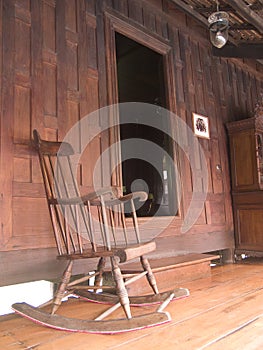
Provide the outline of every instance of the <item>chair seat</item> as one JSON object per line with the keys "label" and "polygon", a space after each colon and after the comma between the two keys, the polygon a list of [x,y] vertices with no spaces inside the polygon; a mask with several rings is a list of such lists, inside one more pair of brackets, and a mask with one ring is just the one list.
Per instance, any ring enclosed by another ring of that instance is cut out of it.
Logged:
{"label": "chair seat", "polygon": [[119,246],[108,251],[107,248],[102,246],[97,248],[97,250],[95,253],[91,248],[79,253],[65,254],[57,256],[57,259],[77,260],[78,259],[95,258],[115,256],[119,257],[121,263],[125,262],[151,252],[156,249],[156,243],[153,241],[149,242],[131,245],[127,246]]}

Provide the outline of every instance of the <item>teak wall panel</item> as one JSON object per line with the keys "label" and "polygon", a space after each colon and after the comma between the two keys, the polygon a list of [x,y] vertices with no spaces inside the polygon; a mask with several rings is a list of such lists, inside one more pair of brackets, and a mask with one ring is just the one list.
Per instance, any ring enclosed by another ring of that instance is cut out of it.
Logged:
{"label": "teak wall panel", "polygon": [[89,13],[93,15],[97,14],[96,13],[96,6],[97,0],[90,0],[85,2],[86,8],[87,13]]}
{"label": "teak wall panel", "polygon": [[[46,207],[46,203],[44,198],[35,198],[15,197],[13,203],[14,217],[13,228],[13,235],[16,241],[21,241],[21,247],[23,247],[23,242],[24,238],[29,239],[31,236],[31,241],[32,242],[28,243],[34,247],[36,243],[35,241],[41,240],[41,236],[48,238],[51,230],[51,225],[45,225],[48,221],[48,213],[45,209]],[[38,215],[40,211],[41,215]]]}
{"label": "teak wall panel", "polygon": [[[222,232],[222,236],[232,232],[231,206],[227,146],[224,123],[251,114],[262,85],[262,72],[250,64],[239,60],[221,59],[213,57],[204,29],[199,29],[190,18],[173,7],[171,2],[156,0],[114,0],[110,1],[80,0],[0,0],[2,29],[0,33],[1,54],[1,104],[1,194],[1,250],[21,249],[54,246],[52,237],[37,158],[30,144],[32,129],[37,128],[43,137],[54,140],[63,138],[72,126],[90,113],[107,104],[112,87],[106,66],[105,11],[110,13],[144,32],[152,43],[156,38],[170,47],[174,59],[165,64],[174,64],[168,71],[174,76],[175,88],[173,107],[179,117],[192,128],[192,111],[209,116],[211,136],[210,140],[201,140],[208,166],[208,191],[206,203],[200,217],[190,233],[215,232]],[[108,135],[99,133],[104,121],[95,122],[90,116],[88,132],[96,137],[83,156],[79,171],[81,184],[86,188],[92,187],[93,177],[93,167],[102,152],[109,144]],[[186,157],[178,150],[183,192],[181,217],[176,219],[168,230],[163,232],[164,236],[180,236],[180,226],[191,200],[193,182],[190,165]],[[200,154],[195,153],[192,162],[196,170],[201,170]],[[103,185],[110,180],[101,176],[98,181]],[[204,184],[199,178],[198,189],[202,192]],[[102,164],[108,174],[110,166]],[[29,213],[34,213],[35,218],[31,221]],[[190,147],[186,136],[185,147]],[[203,242],[204,251],[209,243]],[[34,238],[33,231],[37,232],[38,238]],[[220,240],[217,235],[217,245]]]}
{"label": "teak wall panel", "polygon": [[66,28],[73,32],[76,32],[77,30],[77,23],[76,0],[65,0],[65,18]]}
{"label": "teak wall panel", "polygon": [[28,76],[30,75],[30,28],[29,24],[24,22],[23,23],[21,19],[16,19],[15,24],[15,62],[16,70],[25,75]]}
{"label": "teak wall panel", "polygon": [[28,142],[31,136],[30,124],[31,96],[31,89],[26,87],[15,85],[14,92],[14,143]]}
{"label": "teak wall panel", "polygon": [[128,0],[128,8],[129,18],[130,18],[138,23],[143,24],[143,6],[141,2],[137,1]]}
{"label": "teak wall panel", "polygon": [[[96,164],[99,159],[101,152],[101,140],[100,136],[96,136],[89,144],[86,148],[81,158],[82,170],[82,185],[86,188],[91,186],[91,185],[94,181],[94,169]],[[96,184],[102,186],[103,184],[102,178],[100,173],[96,175]],[[95,131],[94,134],[96,134],[96,130],[92,128],[90,129]]]}
{"label": "teak wall panel", "polygon": [[78,89],[78,66],[77,53],[78,47],[76,42],[72,42],[68,41],[66,47],[67,68],[67,89],[75,91],[79,90]]}
{"label": "teak wall panel", "polygon": [[87,48],[88,52],[87,59],[87,63],[89,67],[95,70],[97,70],[98,66],[97,55],[97,48],[96,33],[96,29],[93,25],[93,22],[96,20],[94,19],[96,18],[88,16],[90,17],[87,17]]}
{"label": "teak wall panel", "polygon": [[15,182],[28,183],[31,181],[31,164],[30,159],[22,158],[14,158],[14,176],[13,178]]}
{"label": "teak wall panel", "polygon": [[[3,43],[4,52],[3,59],[4,64],[2,92],[1,97],[6,101],[2,108],[1,121],[1,205],[1,250],[23,249],[54,246],[39,168],[38,160],[31,146],[32,129],[37,128],[43,137],[55,140],[62,137],[74,124],[80,120],[80,111],[82,116],[98,108],[99,104],[98,95],[98,83],[96,43],[96,30],[95,3],[89,3],[86,9],[85,1],[69,1],[66,9],[64,1],[45,0],[25,1],[1,1],[1,22],[4,34]],[[91,186],[89,175],[84,184]],[[98,156],[101,149],[99,145],[95,152]],[[87,95],[80,93],[80,86],[83,92],[87,89]],[[79,42],[86,43],[80,49]],[[93,18],[86,23],[86,10],[88,19]],[[83,20],[80,24],[80,13]],[[88,65],[93,69],[88,71]],[[92,84],[88,83],[90,76]]]}
{"label": "teak wall panel", "polygon": [[51,64],[44,62],[43,63],[43,76],[45,77],[43,83],[43,109],[44,115],[55,116],[56,116],[57,108],[57,104],[56,83],[56,65]]}
{"label": "teak wall panel", "polygon": [[128,17],[128,0],[113,0],[113,5],[116,10],[121,13]]}
{"label": "teak wall panel", "polygon": [[43,30],[43,48],[51,51],[54,52],[56,51],[56,35],[55,30],[56,32],[55,11],[55,3],[53,3],[53,5],[43,1],[42,6],[42,10]]}

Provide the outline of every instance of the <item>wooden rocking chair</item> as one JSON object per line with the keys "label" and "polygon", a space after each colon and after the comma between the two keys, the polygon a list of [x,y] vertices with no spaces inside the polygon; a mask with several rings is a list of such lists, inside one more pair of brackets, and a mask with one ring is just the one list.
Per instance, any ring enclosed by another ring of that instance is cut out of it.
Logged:
{"label": "wooden rocking chair", "polygon": [[[42,140],[35,129],[33,133],[35,147],[38,152],[46,194],[48,207],[58,250],[58,259],[67,259],[68,263],[54,298],[51,313],[44,312],[41,308],[35,308],[26,303],[17,303],[12,305],[13,309],[18,313],[34,321],[53,328],[74,331],[109,334],[135,330],[162,324],[170,321],[170,315],[163,310],[172,299],[185,297],[189,294],[188,289],[178,288],[169,292],[159,293],[154,276],[149,263],[144,255],[154,250],[156,246],[154,241],[141,243],[134,202],[146,200],[146,192],[137,192],[118,198],[116,188],[105,188],[85,196],[79,194],[77,183],[73,174],[72,159],[74,152],[70,144]],[[92,301],[107,303],[113,303],[112,307],[94,320],[83,320],[64,317],[55,313],[60,305],[63,297],[70,294],[74,294]],[[87,259],[90,258],[99,258],[95,273],[70,282],[73,262],[78,259]],[[155,294],[143,296],[128,296],[126,286],[145,275],[154,293]],[[142,272],[138,274],[122,275],[119,264],[135,258],[139,258],[142,266]],[[113,293],[109,293],[102,284],[106,258],[110,259],[112,273],[116,287]],[[161,303],[157,311],[148,314],[132,317],[130,305],[147,305]],[[104,319],[121,305],[127,318],[117,319]],[[124,212],[129,204],[132,219],[127,224]],[[95,275],[95,281],[92,287],[82,284]],[[98,293],[98,289],[103,291]]]}

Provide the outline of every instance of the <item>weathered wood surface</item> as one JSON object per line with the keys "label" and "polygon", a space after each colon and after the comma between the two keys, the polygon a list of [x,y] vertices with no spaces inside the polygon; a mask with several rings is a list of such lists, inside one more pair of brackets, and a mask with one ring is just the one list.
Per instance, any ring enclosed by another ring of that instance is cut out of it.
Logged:
{"label": "weathered wood surface", "polygon": [[[188,281],[207,277],[211,275],[211,269],[210,264],[212,260],[216,260],[221,257],[217,255],[201,254],[187,254],[179,256],[169,257],[161,259],[150,259],[152,270],[157,282],[158,288],[163,291],[180,284],[182,287]],[[128,286],[129,294],[134,295],[147,294],[151,292],[146,280],[144,279],[136,282],[130,286]],[[122,266],[123,272],[124,274],[129,272],[138,271],[139,265],[131,262]]]}
{"label": "weathered wood surface", "polygon": [[[151,260],[151,267],[153,271],[153,272],[157,272],[166,271],[170,269],[184,267],[182,266],[186,266],[198,264],[202,262],[206,262],[210,263],[212,260],[216,260],[220,258],[220,256],[218,255],[204,254],[186,254],[184,255],[167,257],[165,258]],[[123,265],[122,264],[122,269],[125,271],[138,271],[140,267],[138,263],[134,263],[130,262]]]}
{"label": "weathered wood surface", "polygon": [[[220,349],[225,348],[230,349],[245,348],[260,349],[263,345],[262,333],[263,293],[262,270],[263,266],[262,259],[260,263],[226,265],[214,268],[211,277],[186,283],[192,296],[170,303],[166,310],[171,314],[172,320],[169,324],[156,328],[141,330],[141,331],[108,337],[95,335],[75,334],[54,330],[36,325],[28,320],[18,317],[0,322],[0,344],[2,348],[11,347],[17,349],[34,347],[39,350],[55,348],[85,350],[89,345],[102,350],[111,349],[144,349],[150,347],[157,349],[164,348],[168,350],[181,349],[201,349],[211,345],[210,349]],[[91,316],[95,316],[101,311],[105,310],[106,306],[72,300],[61,305],[61,314],[68,317],[76,317],[84,319]],[[123,315],[120,309],[116,312],[119,316]],[[136,314],[137,307],[133,309]]]}
{"label": "weathered wood surface", "polygon": [[[152,304],[159,304],[163,302],[173,293],[173,300],[183,298],[189,296],[189,291],[185,288],[177,288],[175,289],[171,289],[170,291],[166,291],[158,294],[151,294],[139,296],[134,295],[129,297],[130,303],[132,305],[141,305],[148,306]],[[81,289],[82,290],[74,290],[74,295],[80,296],[82,298],[90,301],[94,301],[99,303],[112,304],[117,303],[118,299],[117,295],[111,294],[106,292],[105,294],[101,293],[96,294],[96,293]]]}
{"label": "weathered wood surface", "polygon": [[162,312],[158,312],[146,314],[129,319],[124,318],[115,320],[100,320],[96,321],[79,319],[70,318],[57,315],[52,315],[41,310],[33,307],[25,303],[18,303],[13,306],[16,312],[43,326],[47,326],[59,330],[64,330],[72,332],[103,334],[115,334],[138,330],[163,324],[170,321],[170,317],[168,313]]}

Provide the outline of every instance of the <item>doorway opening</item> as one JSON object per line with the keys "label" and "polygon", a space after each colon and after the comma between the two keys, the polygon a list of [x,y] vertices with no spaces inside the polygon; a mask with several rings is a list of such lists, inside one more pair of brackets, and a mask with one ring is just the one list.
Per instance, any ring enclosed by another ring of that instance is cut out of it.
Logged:
{"label": "doorway opening", "polygon": [[[126,159],[125,154],[126,152],[124,140],[135,139],[141,139],[145,140],[147,144],[156,144],[157,148],[163,149],[165,154],[174,159],[173,142],[169,136],[161,130],[147,125],[143,125],[143,121],[137,124],[136,123],[122,124],[122,116],[120,112],[120,131],[122,166],[122,181],[124,194],[137,190],[146,190],[148,193],[148,199],[145,203],[138,211],[138,216],[148,216],[159,215],[164,216],[177,215],[178,210],[177,201],[174,165],[163,155],[154,160],[155,166],[147,160],[147,154],[145,157]],[[138,102],[151,104],[168,109],[165,84],[164,57],[157,52],[115,31],[117,76],[119,103],[130,102]],[[160,125],[164,122],[160,116]],[[150,152],[147,146],[145,152]]]}

